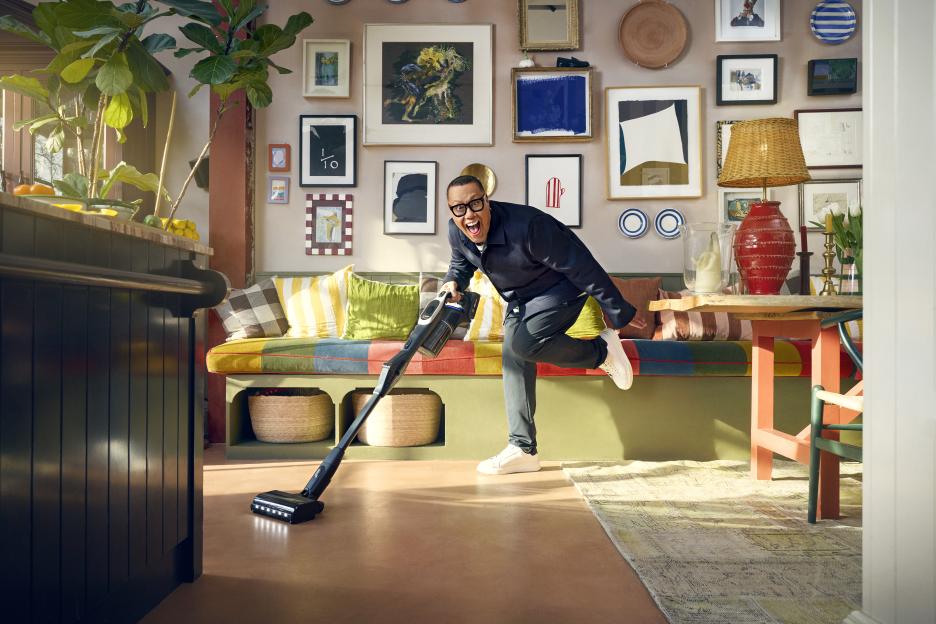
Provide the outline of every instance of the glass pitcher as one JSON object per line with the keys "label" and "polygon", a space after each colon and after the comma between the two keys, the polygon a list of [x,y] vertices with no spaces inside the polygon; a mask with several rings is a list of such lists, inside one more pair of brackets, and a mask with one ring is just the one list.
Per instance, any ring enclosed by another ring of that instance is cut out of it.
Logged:
{"label": "glass pitcher", "polygon": [[729,280],[732,264],[732,244],[736,225],[731,223],[699,222],[680,225],[684,248],[684,281],[688,289],[696,294],[724,292]]}

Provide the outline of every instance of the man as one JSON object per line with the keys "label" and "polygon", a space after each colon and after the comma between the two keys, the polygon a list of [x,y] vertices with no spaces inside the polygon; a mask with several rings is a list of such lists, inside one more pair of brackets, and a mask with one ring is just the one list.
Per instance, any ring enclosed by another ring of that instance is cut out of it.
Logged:
{"label": "man", "polygon": [[618,387],[626,390],[632,383],[632,369],[615,330],[606,328],[596,339],[578,340],[564,334],[575,322],[589,295],[595,298],[606,314],[612,327],[645,326],[643,321],[635,319],[636,310],[620,294],[609,277],[585,246],[571,230],[551,216],[533,207],[489,201],[479,180],[472,176],[460,176],[449,182],[446,201],[453,216],[449,224],[449,241],[452,251],[450,266],[442,287],[457,301],[477,267],[483,271],[508,304],[504,323],[503,374],[510,443],[503,451],[479,464],[477,470],[488,475],[539,471],[534,420],[536,363],[545,362],[564,367],[603,368]]}

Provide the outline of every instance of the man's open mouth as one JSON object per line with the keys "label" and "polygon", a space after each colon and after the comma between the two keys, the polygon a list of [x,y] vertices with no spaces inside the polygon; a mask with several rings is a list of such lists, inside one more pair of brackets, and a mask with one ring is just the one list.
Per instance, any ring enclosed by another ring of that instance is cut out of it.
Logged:
{"label": "man's open mouth", "polygon": [[468,231],[471,235],[476,235],[480,234],[481,228],[481,222],[475,222],[470,224],[466,222],[465,226]]}

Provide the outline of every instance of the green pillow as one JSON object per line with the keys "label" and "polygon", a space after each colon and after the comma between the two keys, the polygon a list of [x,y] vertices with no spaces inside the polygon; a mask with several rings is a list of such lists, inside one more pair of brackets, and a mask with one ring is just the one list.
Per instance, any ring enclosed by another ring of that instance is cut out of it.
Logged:
{"label": "green pillow", "polygon": [[342,338],[352,340],[396,339],[403,340],[407,338],[417,320],[419,312],[419,286],[401,286],[367,280],[350,273],[348,284],[348,297],[346,326]]}
{"label": "green pillow", "polygon": [[565,333],[572,338],[586,339],[590,339],[599,335],[601,331],[606,328],[602,311],[598,303],[594,298],[589,296],[587,301],[575,323]]}

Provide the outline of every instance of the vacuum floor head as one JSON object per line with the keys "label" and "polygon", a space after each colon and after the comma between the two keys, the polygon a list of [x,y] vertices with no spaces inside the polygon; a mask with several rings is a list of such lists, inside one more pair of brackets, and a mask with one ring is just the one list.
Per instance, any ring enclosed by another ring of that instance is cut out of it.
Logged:
{"label": "vacuum floor head", "polygon": [[256,495],[251,504],[251,511],[255,513],[293,524],[299,523],[314,519],[317,514],[323,511],[324,505],[321,501],[315,500],[296,494],[274,490]]}

